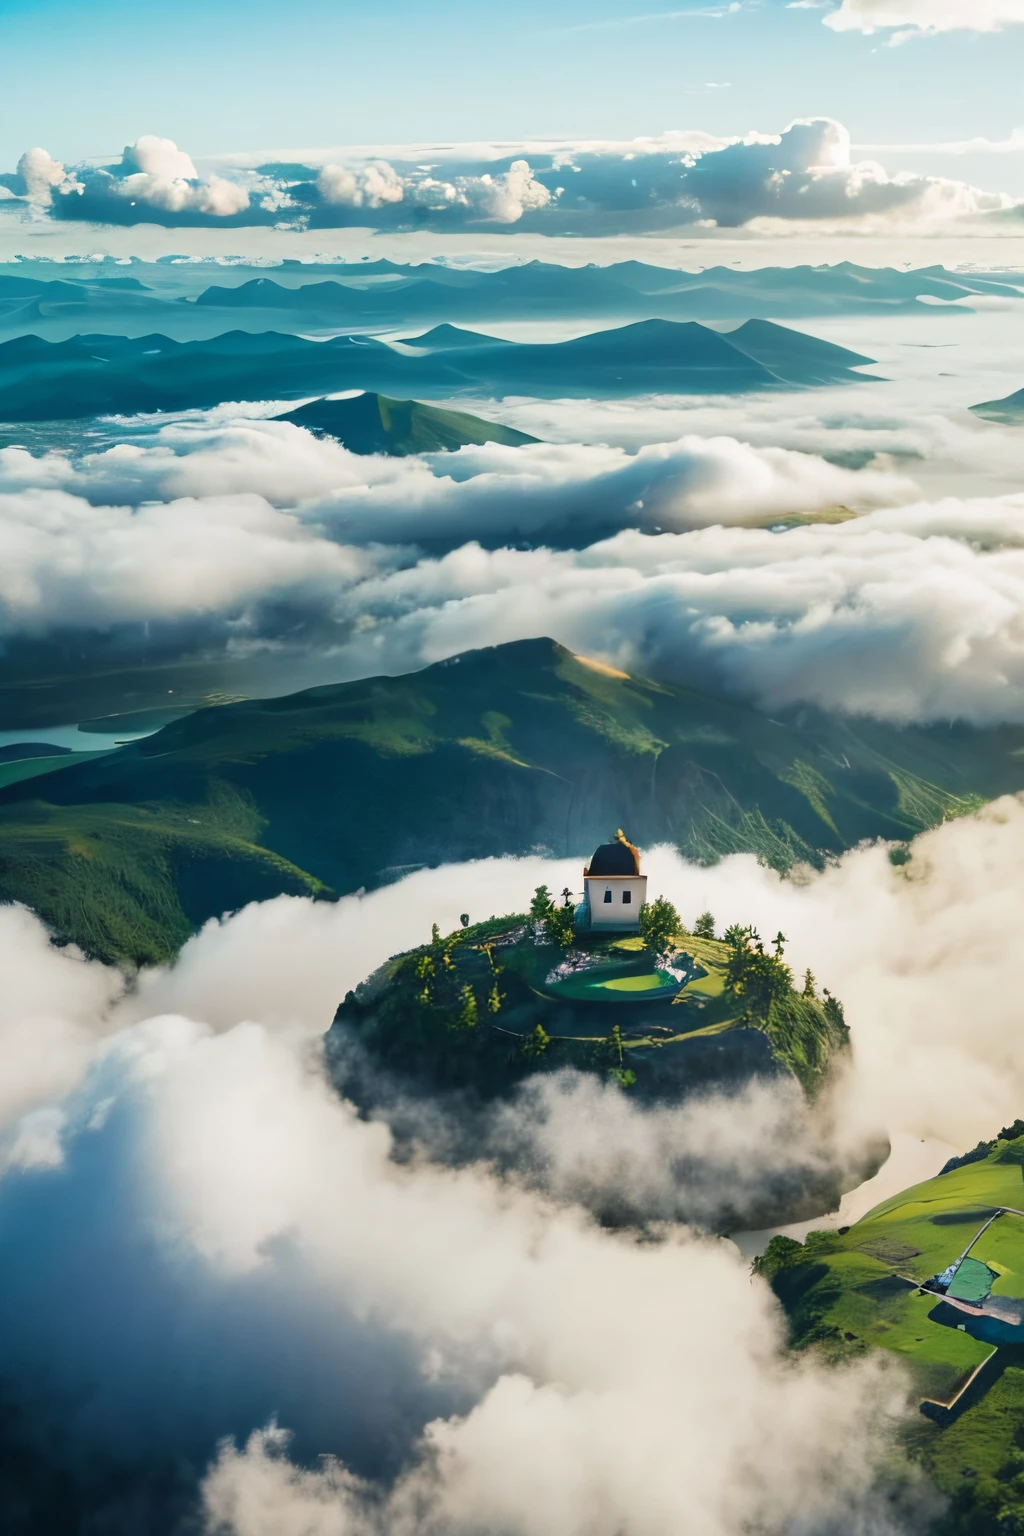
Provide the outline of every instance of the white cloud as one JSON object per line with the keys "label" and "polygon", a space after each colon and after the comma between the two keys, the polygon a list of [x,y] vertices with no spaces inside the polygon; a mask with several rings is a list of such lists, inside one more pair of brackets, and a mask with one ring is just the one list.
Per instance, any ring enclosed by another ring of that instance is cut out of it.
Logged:
{"label": "white cloud", "polygon": [[327,164],[321,169],[317,183],[322,198],[327,204],[376,209],[389,204],[400,203],[405,195],[402,181],[391,166],[385,162],[372,162],[365,167],[354,169],[334,164]]}
{"label": "white cloud", "polygon": [[838,31],[860,31],[869,34],[877,30],[900,29],[903,38],[919,34],[966,30],[985,32],[999,31],[1005,26],[1024,23],[1024,0],[842,0],[840,7],[824,18],[824,24]]}
{"label": "white cloud", "polygon": [[5,982],[0,994],[0,1057],[5,1065],[0,1080],[0,1130],[24,1113],[72,1090],[94,1053],[97,1032],[105,1031],[108,1011],[122,993],[122,981],[115,971],[85,960],[76,950],[56,950],[35,916],[20,906],[4,905],[0,907],[0,964]]}
{"label": "white cloud", "polygon": [[29,201],[41,208],[48,208],[63,217],[140,222],[145,213],[130,213],[131,208],[155,210],[168,214],[197,214],[217,219],[239,214],[249,208],[249,195],[244,187],[217,174],[200,177],[190,156],[168,139],[145,134],[124,149],[119,163],[111,169],[82,164],[69,172],[43,149],[28,149],[18,162],[18,173]]}
{"label": "white cloud", "polygon": [[800,702],[898,721],[965,719],[980,724],[1024,718],[1024,552],[1020,547],[1020,497],[986,502],[957,502],[868,515],[842,525],[791,529],[787,533],[718,528],[654,537],[628,532],[579,553],[484,551],[470,544],[443,557],[367,580],[346,596],[338,611],[359,619],[358,631],[344,649],[350,676],[404,670],[483,644],[550,634],[575,650],[604,657],[622,667],[677,678],[691,678],[696,666],[707,684],[750,697],[769,710]]}
{"label": "white cloud", "polygon": [[535,211],[546,207],[552,202],[552,192],[536,180],[528,162],[521,159],[513,162],[506,174],[493,177],[488,173],[467,180],[462,191],[469,204],[478,208],[483,216],[496,222],[507,224],[517,222],[526,211]]}
{"label": "white cloud", "polygon": [[54,190],[71,188],[73,178],[68,178],[63,165],[51,157],[45,149],[32,148],[25,151],[18,161],[17,174],[22,183],[25,196],[30,203],[40,208],[51,207]]}
{"label": "white cloud", "polygon": [[[41,633],[66,624],[105,629],[120,622],[202,620],[218,643],[283,643],[297,610],[305,616],[303,647],[330,652],[337,677],[408,671],[478,645],[548,634],[574,648],[637,670],[688,678],[697,664],[708,682],[775,708],[803,701],[894,720],[1024,720],[1024,573],[1020,495],[913,501],[914,485],[888,471],[841,469],[812,456],[718,439],[687,438],[638,451],[550,444],[516,451],[492,445],[425,460],[362,459],[278,422],[166,428],[157,448],[122,447],[74,462],[55,454],[36,460],[20,449],[0,452],[0,519],[10,551],[0,574],[0,613],[6,633]],[[853,520],[773,532],[742,523],[839,503],[872,508]],[[260,483],[280,508],[248,489]]]}
{"label": "white cloud", "polygon": [[421,208],[446,209],[464,209],[482,219],[499,223],[517,222],[525,211],[544,208],[552,201],[552,193],[536,180],[528,162],[521,159],[513,162],[504,174],[492,175],[488,170],[477,176],[460,176],[448,181],[418,174],[401,176],[388,162],[372,162],[356,167],[329,163],[320,170],[317,184],[323,203],[332,206],[375,209],[408,201]]}
{"label": "white cloud", "polygon": [[1010,198],[977,190],[964,182],[903,172],[891,177],[877,161],[852,159],[849,132],[840,122],[827,118],[797,120],[776,137],[755,135],[699,157],[686,173],[682,184],[704,215],[724,226],[755,225],[760,221],[830,222],[876,228],[901,224],[919,227],[938,227],[1012,206]]}
{"label": "white cloud", "polygon": [[[54,209],[60,217],[140,223],[148,210],[166,223],[216,221],[229,216],[264,225],[282,211],[294,229],[361,225],[391,229],[424,225],[453,230],[465,225],[526,226],[540,233],[605,234],[741,227],[768,234],[799,228],[855,230],[862,233],[938,231],[1015,206],[1013,199],[957,180],[902,172],[892,175],[874,159],[854,159],[846,127],[831,118],[797,119],[776,135],[754,132],[730,140],[697,131],[624,141],[539,141],[521,146],[482,144],[291,152],[289,160],[300,158],[306,172],[297,178],[285,162],[269,174],[245,156],[222,157],[198,177],[194,161],[171,141],[143,135],[113,167],[78,166],[60,186]],[[961,0],[919,0],[848,0],[825,20],[837,27],[903,27],[914,14],[966,18]],[[1007,19],[1022,0],[989,0],[992,16]],[[971,16],[989,14],[972,5]]]}
{"label": "white cloud", "polygon": [[111,178],[105,189],[110,195],[170,212],[196,212],[222,217],[240,213],[249,206],[249,197],[245,189],[216,175],[201,181],[190,157],[170,140],[144,134],[132,145],[125,147],[122,157],[122,174]]}
{"label": "white cloud", "polygon": [[93,507],[79,498],[54,489],[0,497],[0,519],[7,545],[7,557],[0,571],[0,626],[38,633],[50,629],[59,614],[60,622],[104,630],[114,624],[236,614],[254,604],[296,592],[312,603],[328,601],[338,583],[349,584],[369,564],[360,553],[334,545],[256,496],[171,501],[133,511],[127,507]]}

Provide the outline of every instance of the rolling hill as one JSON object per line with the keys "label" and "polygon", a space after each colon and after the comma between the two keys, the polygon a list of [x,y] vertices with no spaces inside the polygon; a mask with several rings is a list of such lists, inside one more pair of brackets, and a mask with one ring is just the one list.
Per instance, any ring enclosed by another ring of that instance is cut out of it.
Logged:
{"label": "rolling hill", "polygon": [[409,400],[396,400],[370,391],[356,397],[315,400],[277,418],[339,440],[349,451],[359,454],[381,454],[393,456],[456,450],[463,446],[493,442],[513,447],[539,441],[527,434],[467,413],[456,412]]}
{"label": "rolling hill", "polygon": [[553,855],[586,857],[614,826],[627,826],[642,846],[666,840],[700,861],[747,849],[779,868],[841,851],[867,838],[901,839],[1024,783],[1024,729],[899,728],[804,710],[781,720],[695,688],[631,677],[575,656],[550,640],[533,640],[468,653],[409,676],[371,679],[198,710],[139,742],[0,790],[0,898],[28,901],[61,935],[106,958],[163,959],[202,921],[248,900],[286,890],[324,896],[377,886],[424,865],[548,848]]}

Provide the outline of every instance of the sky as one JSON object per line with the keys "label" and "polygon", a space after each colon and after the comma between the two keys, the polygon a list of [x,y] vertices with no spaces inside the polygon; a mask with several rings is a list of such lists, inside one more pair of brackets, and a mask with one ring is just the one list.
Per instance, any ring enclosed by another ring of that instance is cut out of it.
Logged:
{"label": "sky", "polygon": [[[196,157],[308,146],[559,136],[622,138],[695,127],[717,135],[778,131],[794,118],[828,114],[847,124],[855,145],[927,146],[973,139],[1006,140],[1017,122],[1024,35],[1019,0],[846,0],[852,20],[837,30],[834,5],[783,4],[780,0],[706,0],[670,7],[653,0],[522,0],[513,8],[482,5],[475,0],[392,0],[385,6],[360,0],[296,0],[286,8],[259,0],[139,5],[118,0],[0,0],[0,55],[17,65],[5,71],[0,162],[11,168],[27,145],[41,144],[62,161],[114,154],[145,132],[172,138]],[[1024,190],[1024,151],[1007,154],[913,154],[906,163],[1011,191]],[[883,12],[898,22],[923,6],[941,17],[1010,18],[998,31],[950,30],[893,44],[908,27],[859,30]],[[903,161],[890,152],[885,162],[898,170]]]}

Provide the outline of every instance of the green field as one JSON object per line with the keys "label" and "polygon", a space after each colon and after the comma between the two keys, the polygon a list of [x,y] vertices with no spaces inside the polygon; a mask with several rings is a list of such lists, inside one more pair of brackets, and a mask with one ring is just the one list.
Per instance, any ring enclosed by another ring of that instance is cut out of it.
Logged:
{"label": "green field", "polygon": [[[822,859],[871,837],[905,841],[925,827],[971,810],[983,799],[1024,786],[1024,729],[901,729],[802,709],[782,721],[692,687],[630,676],[576,657],[551,641],[536,639],[469,653],[410,676],[373,679],[200,709],[132,745],[0,788],[0,899],[31,901],[59,935],[106,959],[136,961],[171,952],[199,922],[261,895],[302,888],[330,895],[379,886],[419,866],[544,850],[583,861],[620,824],[641,846],[669,841],[690,858],[708,861],[736,851],[751,851],[775,868]],[[83,824],[93,847],[119,847],[127,878],[115,894],[99,860],[81,854]],[[255,878],[247,886],[238,854],[237,812],[244,806],[246,858]],[[155,879],[139,877],[152,864],[150,824],[164,827]],[[203,843],[203,879],[192,878],[190,845]]]}
{"label": "green field", "polygon": [[1024,1206],[1024,1136],[993,1141],[983,1158],[919,1184],[880,1204],[847,1231],[810,1233],[803,1246],[778,1237],[757,1265],[770,1279],[790,1318],[794,1344],[838,1358],[876,1347],[891,1351],[903,1361],[921,1398],[948,1404],[979,1365],[985,1368],[949,1414],[937,1409],[908,1429],[907,1445],[952,1500],[947,1530],[971,1536],[1016,1532],[1024,1526],[1024,1345],[998,1345],[971,1333],[975,1320],[916,1288],[918,1283],[940,1273],[971,1245],[948,1293],[966,1300],[982,1299],[991,1285],[992,1298],[1024,1296],[1024,1218],[1001,1214],[977,1237],[996,1208]]}

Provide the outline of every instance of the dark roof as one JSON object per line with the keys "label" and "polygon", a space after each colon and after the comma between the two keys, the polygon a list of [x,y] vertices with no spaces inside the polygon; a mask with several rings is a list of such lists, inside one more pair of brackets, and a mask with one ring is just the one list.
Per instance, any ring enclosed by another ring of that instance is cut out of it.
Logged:
{"label": "dark roof", "polygon": [[589,876],[637,876],[640,872],[638,851],[623,839],[599,845],[586,872]]}

